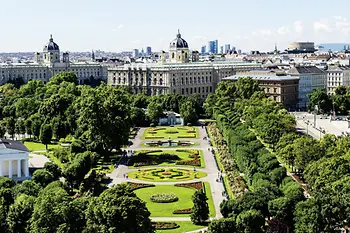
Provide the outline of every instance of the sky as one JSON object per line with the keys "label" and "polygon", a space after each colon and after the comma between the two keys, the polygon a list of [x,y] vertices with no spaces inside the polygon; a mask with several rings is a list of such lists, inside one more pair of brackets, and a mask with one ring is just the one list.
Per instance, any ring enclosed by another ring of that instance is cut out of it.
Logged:
{"label": "sky", "polygon": [[57,1],[37,0],[0,0],[0,52],[23,52],[42,51],[43,47],[48,41],[51,33],[62,51],[83,51],[100,50],[113,52],[130,51],[135,48],[140,49],[150,45],[153,51],[168,50],[169,44],[176,36],[179,28],[183,38],[188,42],[190,49],[200,50],[202,45],[207,45],[209,40],[217,39],[220,45],[228,44],[244,51],[256,50],[265,51],[272,51],[276,42],[279,49],[284,50],[289,43],[296,41],[313,41],[317,44],[322,43],[350,43],[350,18],[347,18],[350,7],[350,0],[294,0],[290,1],[280,0],[137,0],[64,0]]}

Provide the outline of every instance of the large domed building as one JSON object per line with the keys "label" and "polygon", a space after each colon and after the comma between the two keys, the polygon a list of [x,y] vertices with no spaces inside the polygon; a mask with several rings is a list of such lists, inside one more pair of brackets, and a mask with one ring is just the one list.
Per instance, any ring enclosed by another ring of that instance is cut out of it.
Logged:
{"label": "large domed building", "polygon": [[179,30],[178,29],[178,33],[175,39],[174,40],[170,42],[169,51],[169,59],[171,63],[180,63],[189,62],[189,47],[187,41],[182,38]]}
{"label": "large domed building", "polygon": [[49,63],[55,63],[60,62],[60,51],[59,47],[53,40],[53,38],[51,34],[50,37],[48,44],[44,46],[43,53],[43,58],[44,62]]}

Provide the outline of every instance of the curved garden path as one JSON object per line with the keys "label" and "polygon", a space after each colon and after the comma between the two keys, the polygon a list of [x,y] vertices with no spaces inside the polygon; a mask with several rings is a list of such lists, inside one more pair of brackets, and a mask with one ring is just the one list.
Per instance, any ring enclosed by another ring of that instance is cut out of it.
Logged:
{"label": "curved garden path", "polygon": [[[203,140],[204,136],[208,138],[205,128],[198,127],[199,138],[195,139],[182,139],[184,140],[198,143],[198,145],[191,147],[183,147],[183,149],[195,149],[202,150],[204,158],[205,164],[205,168],[196,168],[196,170],[201,171],[207,173],[207,176],[199,179],[195,179],[187,181],[171,182],[159,182],[145,181],[136,179],[126,178],[125,180],[124,175],[129,172],[137,170],[139,169],[130,169],[124,165],[119,165],[113,172],[107,175],[113,180],[111,184],[117,184],[128,181],[138,183],[146,183],[158,185],[173,185],[177,183],[189,183],[197,181],[209,182],[210,186],[213,200],[216,212],[215,218],[210,219],[217,219],[222,217],[220,210],[220,203],[226,198],[221,194],[225,191],[222,183],[216,181],[218,177],[219,171],[216,164],[214,156],[211,152],[211,148],[212,148],[209,144],[208,140]],[[151,149],[153,148],[142,146],[141,144],[151,140],[142,140],[142,135],[144,134],[145,128],[141,128],[138,133],[136,137],[132,140],[133,144],[125,150],[132,150]],[[190,221],[190,217],[151,217],[152,220],[157,221]],[[166,168],[180,168],[193,169],[189,166],[178,166],[174,167],[166,166]],[[160,148],[163,150],[173,150],[176,148]],[[162,168],[162,166],[154,166],[158,168]]]}

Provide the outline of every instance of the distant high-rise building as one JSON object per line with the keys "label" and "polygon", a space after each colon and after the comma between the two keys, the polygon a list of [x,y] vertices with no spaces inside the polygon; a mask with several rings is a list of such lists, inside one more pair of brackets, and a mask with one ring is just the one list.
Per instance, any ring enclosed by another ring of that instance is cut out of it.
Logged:
{"label": "distant high-rise building", "polygon": [[203,56],[206,52],[206,46],[205,45],[201,47],[201,53]]}
{"label": "distant high-rise building", "polygon": [[239,48],[237,52],[239,54],[241,54],[242,52]]}
{"label": "distant high-rise building", "polygon": [[147,48],[146,46],[146,51],[147,55],[153,54],[152,53],[152,49],[149,45]]}
{"label": "distant high-rise building", "polygon": [[230,44],[226,44],[225,47],[225,53],[229,53],[231,51]]}
{"label": "distant high-rise building", "polygon": [[233,46],[232,48],[232,52],[236,52],[236,47]]}
{"label": "distant high-rise building", "polygon": [[132,57],[133,56],[135,58],[139,57],[139,50],[137,49],[133,49]]}
{"label": "distant high-rise building", "polygon": [[224,54],[224,46],[221,46],[220,49],[220,54]]}
{"label": "distant high-rise building", "polygon": [[208,48],[208,52],[211,54],[218,54],[218,40],[212,40],[214,41],[209,41]]}

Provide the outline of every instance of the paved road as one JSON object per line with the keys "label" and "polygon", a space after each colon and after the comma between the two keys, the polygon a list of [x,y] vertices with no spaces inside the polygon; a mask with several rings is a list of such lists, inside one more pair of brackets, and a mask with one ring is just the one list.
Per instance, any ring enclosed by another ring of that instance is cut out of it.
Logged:
{"label": "paved road", "polygon": [[[208,140],[203,140],[203,138],[208,136],[204,128],[198,127],[199,139],[185,139],[183,140],[194,142],[198,142],[199,145],[194,147],[188,147],[191,149],[195,149],[202,150],[206,167],[204,168],[199,168],[196,170],[206,172],[207,176],[202,178],[188,181],[172,182],[159,182],[143,181],[135,179],[125,179],[124,174],[137,169],[129,169],[127,166],[121,165],[110,174],[107,175],[112,179],[112,184],[117,184],[128,181],[132,182],[147,183],[158,185],[173,185],[177,183],[189,183],[197,181],[209,182],[212,194],[214,204],[216,212],[215,218],[217,219],[222,217],[220,210],[220,203],[225,199],[222,195],[224,188],[221,182],[216,181],[219,171],[216,165],[215,159],[212,153],[208,149],[212,148],[209,144]],[[140,145],[146,141],[141,139],[143,134],[144,134],[145,128],[141,128],[138,133],[136,137],[132,140],[133,144],[125,150],[128,150],[153,149],[151,148]],[[185,217],[164,217],[163,220],[166,221],[189,221],[189,218]],[[174,148],[160,148],[163,150],[174,150]],[[182,167],[188,169],[190,167]]]}
{"label": "paved road", "polygon": [[47,157],[43,155],[30,153],[29,156],[30,156],[29,161],[29,167],[32,168],[43,168],[45,163],[49,161],[50,161]]}

